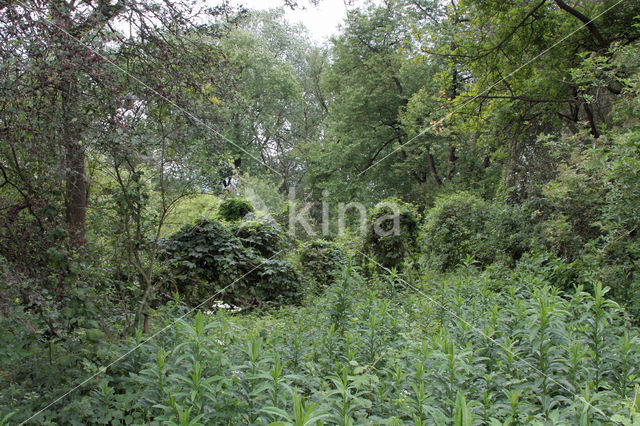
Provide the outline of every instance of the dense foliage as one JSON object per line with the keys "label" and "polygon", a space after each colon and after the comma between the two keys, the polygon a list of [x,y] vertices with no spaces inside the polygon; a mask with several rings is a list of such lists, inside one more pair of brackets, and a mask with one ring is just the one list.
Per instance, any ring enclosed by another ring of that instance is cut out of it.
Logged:
{"label": "dense foliage", "polygon": [[[419,275],[394,282],[385,274],[363,279],[353,267],[344,267],[337,287],[303,307],[291,307],[274,314],[234,317],[223,311],[208,317],[199,312],[193,320],[181,321],[101,378],[94,392],[57,413],[44,416],[66,422],[99,423],[117,421],[131,423],[166,422],[171,424],[296,422],[307,416],[330,424],[372,423],[463,424],[545,423],[560,424],[630,424],[635,407],[625,399],[639,397],[634,387],[640,343],[635,335],[624,328],[623,311],[605,295],[608,289],[597,283],[590,289],[579,287],[569,293],[560,292],[524,264],[502,279],[468,266],[449,276]],[[471,420],[465,423],[454,420],[463,413]],[[125,381],[119,377],[131,373]]]}
{"label": "dense foliage", "polygon": [[233,305],[247,307],[268,302],[295,302],[299,295],[298,278],[291,264],[283,259],[284,236],[270,224],[259,222],[252,222],[229,225],[225,225],[214,220],[202,220],[194,225],[186,227],[163,242],[162,248],[173,275],[164,277],[167,286],[175,285],[175,291],[191,305],[208,304],[218,300],[222,300]]}
{"label": "dense foliage", "polygon": [[480,265],[484,267],[496,262],[504,262],[506,266],[512,266],[527,249],[531,236],[526,214],[516,208],[496,202],[487,202],[470,193],[461,192],[441,197],[435,203],[434,207],[429,211],[422,229],[423,249],[427,256],[432,267],[438,270],[453,270],[466,259],[471,258]]}
{"label": "dense foliage", "polygon": [[255,211],[252,205],[247,201],[242,199],[232,198],[227,198],[222,202],[218,208],[218,213],[219,217],[227,221],[232,222],[237,221],[243,219],[246,215]]}
{"label": "dense foliage", "polygon": [[374,259],[385,267],[399,269],[402,265],[416,250],[418,235],[420,216],[412,206],[397,199],[386,199],[375,206],[368,216],[366,237],[363,246],[364,252],[374,257]]}
{"label": "dense foliage", "polygon": [[313,294],[335,283],[337,276],[341,269],[346,263],[346,253],[339,244],[324,240],[315,240],[304,242],[299,249],[299,257],[298,261],[302,276],[303,283],[309,286],[309,289]]}
{"label": "dense foliage", "polygon": [[[252,11],[223,2],[130,0],[67,2],[56,0],[0,1],[0,425],[25,422],[39,424],[427,424],[458,425],[564,424],[569,425],[640,424],[640,222],[640,1],[574,1],[388,0],[381,2],[345,2],[349,12],[337,34],[322,47],[310,39],[302,26],[288,23],[284,9]],[[294,10],[305,2],[282,1]]]}

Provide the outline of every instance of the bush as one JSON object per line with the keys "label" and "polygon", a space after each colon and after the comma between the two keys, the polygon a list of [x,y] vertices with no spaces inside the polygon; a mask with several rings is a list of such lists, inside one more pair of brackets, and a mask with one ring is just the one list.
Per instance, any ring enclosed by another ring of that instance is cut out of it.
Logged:
{"label": "bush", "polygon": [[228,198],[223,201],[220,205],[218,209],[218,215],[220,218],[229,222],[235,222],[243,219],[246,215],[255,211],[253,206],[247,201],[243,199],[233,198]]}
{"label": "bush", "polygon": [[248,224],[226,225],[214,220],[202,220],[194,226],[186,227],[164,242],[164,250],[167,260],[173,267],[175,288],[191,305],[201,303],[209,298],[244,307],[266,303],[289,303],[295,301],[298,294],[297,287],[298,277],[290,262],[285,261],[278,255],[284,245],[284,236],[269,224],[252,222]]}
{"label": "bush", "polygon": [[489,203],[466,191],[440,197],[433,208],[427,213],[422,232],[423,249],[431,266],[441,271],[453,270],[467,258],[473,258],[482,268],[498,260],[506,261],[512,267],[528,247],[528,239],[525,212],[517,208],[497,203]]}
{"label": "bush", "polygon": [[568,217],[560,214],[541,222],[538,226],[538,230],[535,234],[537,238],[536,244],[540,249],[548,252],[568,262],[570,262],[578,258],[585,244],[584,240],[575,230]]}
{"label": "bush", "polygon": [[299,269],[305,282],[311,283],[309,286],[314,292],[331,285],[335,282],[335,278],[345,265],[346,256],[343,249],[338,245],[332,242],[323,240],[314,240],[303,244],[301,248],[299,259]]}
{"label": "bush", "polygon": [[[420,216],[412,206],[397,199],[389,198],[380,203],[370,212],[367,225],[367,233],[364,243],[364,251],[386,268],[395,268],[399,270],[405,258],[416,250],[417,244]],[[399,218],[399,227],[398,232],[393,232],[394,220],[388,216],[393,215],[396,208]]]}
{"label": "bush", "polygon": [[[635,322],[640,321],[640,298],[637,293],[640,288],[640,237],[638,217],[640,217],[640,181],[638,177],[640,166],[640,128],[634,118],[632,127],[613,128],[602,135],[601,141],[578,149],[559,169],[558,177],[546,185],[543,192],[544,200],[549,206],[549,219],[544,223],[541,242],[544,248],[569,263],[579,259],[590,268],[587,272],[611,287],[611,296],[630,311]],[[625,102],[618,104],[619,112],[628,117],[636,117],[636,110],[626,110],[637,102]],[[637,91],[631,91],[633,99],[637,99]]]}
{"label": "bush", "polygon": [[286,245],[288,237],[278,229],[276,224],[257,221],[252,221],[239,224],[234,229],[235,236],[239,238],[243,246],[251,248],[257,251],[262,257],[270,257],[275,255],[284,249]]}

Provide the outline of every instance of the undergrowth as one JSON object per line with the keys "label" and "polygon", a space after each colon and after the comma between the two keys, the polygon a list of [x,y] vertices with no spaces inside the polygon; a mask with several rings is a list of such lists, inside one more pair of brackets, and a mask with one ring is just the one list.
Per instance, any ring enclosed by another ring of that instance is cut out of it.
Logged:
{"label": "undergrowth", "polygon": [[157,337],[108,371],[91,393],[56,411],[70,423],[199,425],[204,424],[339,424],[491,425],[526,424],[598,425],[603,424],[638,424],[637,365],[640,353],[637,331],[628,327],[622,310],[607,297],[607,289],[598,282],[563,293],[527,268],[518,268],[508,277],[497,278],[468,264],[449,276],[429,273],[383,274],[366,277],[351,262],[326,292],[302,306],[291,306],[266,314],[235,315],[222,310],[208,316],[200,312]]}

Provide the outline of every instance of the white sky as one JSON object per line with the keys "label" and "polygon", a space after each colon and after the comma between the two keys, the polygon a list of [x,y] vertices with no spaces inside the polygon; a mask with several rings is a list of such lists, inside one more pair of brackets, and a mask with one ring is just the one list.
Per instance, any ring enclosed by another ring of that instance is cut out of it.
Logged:
{"label": "white sky", "polygon": [[[293,11],[289,8],[285,6],[286,18],[292,23],[302,23],[309,31],[310,38],[320,44],[326,41],[332,35],[336,34],[346,15],[345,5],[343,0],[321,0],[318,6],[311,5],[308,0],[298,0],[299,8]],[[230,5],[242,5],[249,9],[263,10],[283,6],[284,0],[232,0]],[[355,1],[354,5],[363,1]],[[350,8],[354,8],[353,4]]]}

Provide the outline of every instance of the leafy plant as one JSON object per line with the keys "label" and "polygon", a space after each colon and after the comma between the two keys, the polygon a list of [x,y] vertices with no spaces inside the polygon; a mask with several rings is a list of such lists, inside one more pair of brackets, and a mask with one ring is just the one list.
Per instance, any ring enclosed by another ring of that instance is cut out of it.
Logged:
{"label": "leafy plant", "polygon": [[436,269],[443,271],[451,271],[458,267],[469,256],[483,268],[494,262],[501,260],[513,265],[527,249],[529,237],[526,233],[526,221],[522,211],[499,204],[487,202],[468,192],[459,192],[438,198],[433,208],[427,212],[421,234],[423,251],[429,264]]}
{"label": "leafy plant", "polygon": [[220,218],[229,222],[235,222],[241,220],[250,213],[255,211],[254,207],[246,200],[237,198],[227,198],[222,201],[218,208],[217,214]]}
{"label": "leafy plant", "polygon": [[343,249],[338,245],[329,241],[319,240],[316,240],[303,243],[300,249],[298,261],[298,267],[304,280],[313,283],[309,286],[313,292],[317,292],[333,284],[336,280],[342,268],[345,264],[346,255]]}
{"label": "leafy plant", "polygon": [[403,262],[415,252],[417,246],[420,216],[414,207],[395,198],[390,198],[381,202],[369,212],[367,224],[367,231],[363,246],[364,252],[369,254],[386,268],[392,268],[401,269]]}
{"label": "leafy plant", "polygon": [[278,303],[295,302],[299,299],[297,275],[291,263],[285,261],[283,252],[284,236],[269,224],[255,223],[228,225],[212,220],[202,220],[194,226],[185,227],[170,238],[165,240],[163,248],[166,260],[173,268],[177,293],[184,295],[189,303],[196,304],[212,299],[224,301],[233,305],[246,307],[267,303]]}

